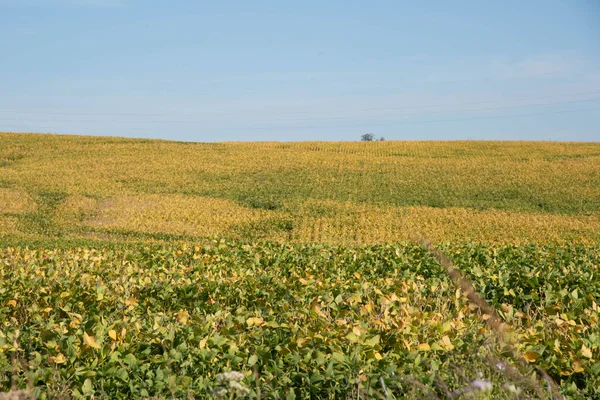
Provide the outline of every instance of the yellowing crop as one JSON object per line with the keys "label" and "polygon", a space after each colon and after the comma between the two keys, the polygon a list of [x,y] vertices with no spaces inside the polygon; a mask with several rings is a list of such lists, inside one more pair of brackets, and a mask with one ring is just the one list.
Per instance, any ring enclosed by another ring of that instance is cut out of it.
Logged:
{"label": "yellowing crop", "polygon": [[36,209],[36,203],[32,200],[28,194],[22,191],[8,189],[6,188],[0,188],[0,213],[5,214],[19,214],[32,211]]}
{"label": "yellowing crop", "polygon": [[[520,390],[523,398],[559,398],[542,386],[553,379],[561,393],[578,398],[600,398],[600,308],[597,301],[600,290],[600,144],[496,142],[184,143],[166,141],[0,133],[0,391],[31,388],[39,398],[209,398],[246,394],[250,398],[404,398],[471,396],[475,383],[486,387],[488,398],[511,398]],[[435,249],[414,243],[424,237],[436,243]]]}
{"label": "yellowing crop", "polygon": [[112,229],[129,229],[142,232],[154,232],[203,236],[224,235],[230,229],[237,224],[259,220],[266,217],[266,212],[241,206],[231,200],[200,197],[193,197],[177,195],[144,195],[110,198],[99,202],[92,217],[84,222],[89,226]]}
{"label": "yellowing crop", "polygon": [[600,143],[459,142],[217,143],[182,143],[162,141],[0,133],[0,140],[5,148],[0,150],[0,236],[115,239],[129,241],[219,237],[304,242],[359,243],[399,242],[425,235],[436,242],[541,243],[597,243],[600,230]]}

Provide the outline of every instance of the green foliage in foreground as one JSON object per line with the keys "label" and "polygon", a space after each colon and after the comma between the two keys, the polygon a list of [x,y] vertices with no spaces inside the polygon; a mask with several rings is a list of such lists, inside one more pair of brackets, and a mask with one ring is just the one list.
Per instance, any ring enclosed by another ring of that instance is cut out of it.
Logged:
{"label": "green foliage in foreground", "polygon": [[[485,330],[484,321],[448,279],[440,266],[425,251],[415,245],[343,247],[315,245],[250,244],[217,242],[211,244],[156,247],[44,250],[5,248],[0,251],[0,391],[9,390],[12,378],[24,389],[30,381],[41,398],[59,396],[117,398],[152,397],[205,398],[235,390],[252,398],[344,398],[363,395],[372,398],[413,398],[461,390],[477,379],[493,382],[491,398],[511,398],[514,381],[487,359],[490,355],[510,365],[516,362],[506,355]],[[460,267],[472,277],[476,286],[514,328],[516,343],[531,364],[545,368],[560,385],[562,392],[575,398],[600,397],[600,310],[594,300],[600,298],[600,247],[489,247],[464,245],[444,248]],[[240,374],[230,383],[220,373],[239,370]]]}

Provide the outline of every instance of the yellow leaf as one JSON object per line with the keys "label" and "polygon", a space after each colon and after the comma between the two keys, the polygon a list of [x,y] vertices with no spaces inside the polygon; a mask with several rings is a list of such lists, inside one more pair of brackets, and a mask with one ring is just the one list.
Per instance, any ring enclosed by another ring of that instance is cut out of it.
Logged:
{"label": "yellow leaf", "polygon": [[426,343],[422,343],[417,346],[418,349],[422,351],[430,351],[431,349],[431,347]]}
{"label": "yellow leaf", "polygon": [[108,331],[108,334],[111,339],[115,341],[117,340],[117,335],[116,331],[111,329],[111,330]]}
{"label": "yellow leaf", "polygon": [[584,345],[582,345],[581,352],[583,356],[589,359],[593,358],[592,357],[592,354],[591,349]]}
{"label": "yellow leaf", "polygon": [[251,317],[247,319],[246,322],[248,326],[254,326],[252,325],[260,326],[263,324],[264,320],[263,318],[259,317]]}
{"label": "yellow leaf", "polygon": [[573,367],[573,371],[576,373],[584,372],[584,368],[582,368],[581,364],[577,359],[575,362],[574,360],[572,367]]}
{"label": "yellow leaf", "polygon": [[560,349],[561,345],[560,347],[560,341],[557,339],[555,339],[554,344],[554,349],[557,353],[562,354],[562,351]]}
{"label": "yellow leaf", "polygon": [[450,331],[453,327],[453,323],[449,321],[447,321],[443,323],[442,328],[442,332],[444,333]]}
{"label": "yellow leaf", "polygon": [[128,299],[125,301],[125,305],[128,306],[133,305],[135,306],[138,302],[136,298],[130,298],[132,299]]}
{"label": "yellow leaf", "polygon": [[352,330],[353,333],[358,337],[362,336],[361,335],[361,332],[359,328],[358,327],[354,327]]}
{"label": "yellow leaf", "polygon": [[189,314],[187,310],[180,310],[176,315],[179,322],[183,324],[183,325],[187,325],[187,324],[189,320]]}
{"label": "yellow leaf", "polygon": [[454,345],[451,343],[450,339],[447,335],[442,338],[442,342],[447,350],[452,350],[454,349]]}
{"label": "yellow leaf", "polygon": [[296,341],[297,346],[300,347],[306,342],[309,340],[306,338],[297,338]]}
{"label": "yellow leaf", "polygon": [[374,355],[375,359],[380,360],[382,359],[382,357],[380,353],[379,352],[375,352]]}
{"label": "yellow leaf", "polygon": [[9,300],[6,304],[9,306],[16,307],[17,303],[16,300]]}
{"label": "yellow leaf", "polygon": [[97,296],[97,301],[99,301],[103,300],[104,296],[102,293],[98,293]]}
{"label": "yellow leaf", "polygon": [[527,361],[530,362],[534,362],[542,355],[540,354],[532,351],[528,351],[523,354],[523,358]]}
{"label": "yellow leaf", "polygon": [[57,364],[62,364],[67,362],[67,360],[63,354],[60,353],[56,356],[54,356],[50,357],[50,362]]}
{"label": "yellow leaf", "polygon": [[199,347],[200,349],[204,349],[206,347],[207,339],[208,338],[206,338],[202,339],[199,343]]}
{"label": "yellow leaf", "polygon": [[65,291],[66,292],[62,292],[59,297],[62,298],[68,297],[69,295],[69,293]]}
{"label": "yellow leaf", "polygon": [[101,348],[96,341],[95,337],[87,335],[88,334],[84,332],[83,339],[84,344],[90,347],[95,349],[99,349]]}

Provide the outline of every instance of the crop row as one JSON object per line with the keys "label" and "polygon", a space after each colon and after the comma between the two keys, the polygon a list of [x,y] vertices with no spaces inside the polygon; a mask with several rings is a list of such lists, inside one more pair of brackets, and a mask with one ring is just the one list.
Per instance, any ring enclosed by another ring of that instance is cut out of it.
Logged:
{"label": "crop row", "polygon": [[209,238],[215,236],[249,240],[253,239],[307,243],[314,242],[337,244],[385,243],[407,241],[419,236],[427,237],[436,242],[482,242],[498,244],[549,243],[600,243],[600,215],[559,215],[458,208],[404,207],[307,199],[299,202],[274,204],[274,209],[268,209],[270,199],[263,200],[263,207],[255,208],[227,199],[176,194],[127,196],[99,199],[82,196],[66,196],[50,193],[35,197],[38,204],[24,192],[0,188],[0,236],[17,237],[66,237],[118,239],[144,239],[165,235],[180,236],[189,239]]}

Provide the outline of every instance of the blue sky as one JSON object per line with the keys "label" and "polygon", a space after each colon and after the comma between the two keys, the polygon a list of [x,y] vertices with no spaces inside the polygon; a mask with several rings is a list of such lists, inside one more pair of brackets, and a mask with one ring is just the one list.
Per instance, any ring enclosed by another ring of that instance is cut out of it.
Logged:
{"label": "blue sky", "polygon": [[160,138],[191,141],[316,140],[355,140],[367,132],[393,140],[442,139],[490,139],[600,141],[600,4],[597,0],[565,1],[326,1],[248,1],[59,0],[0,0],[0,130]]}

